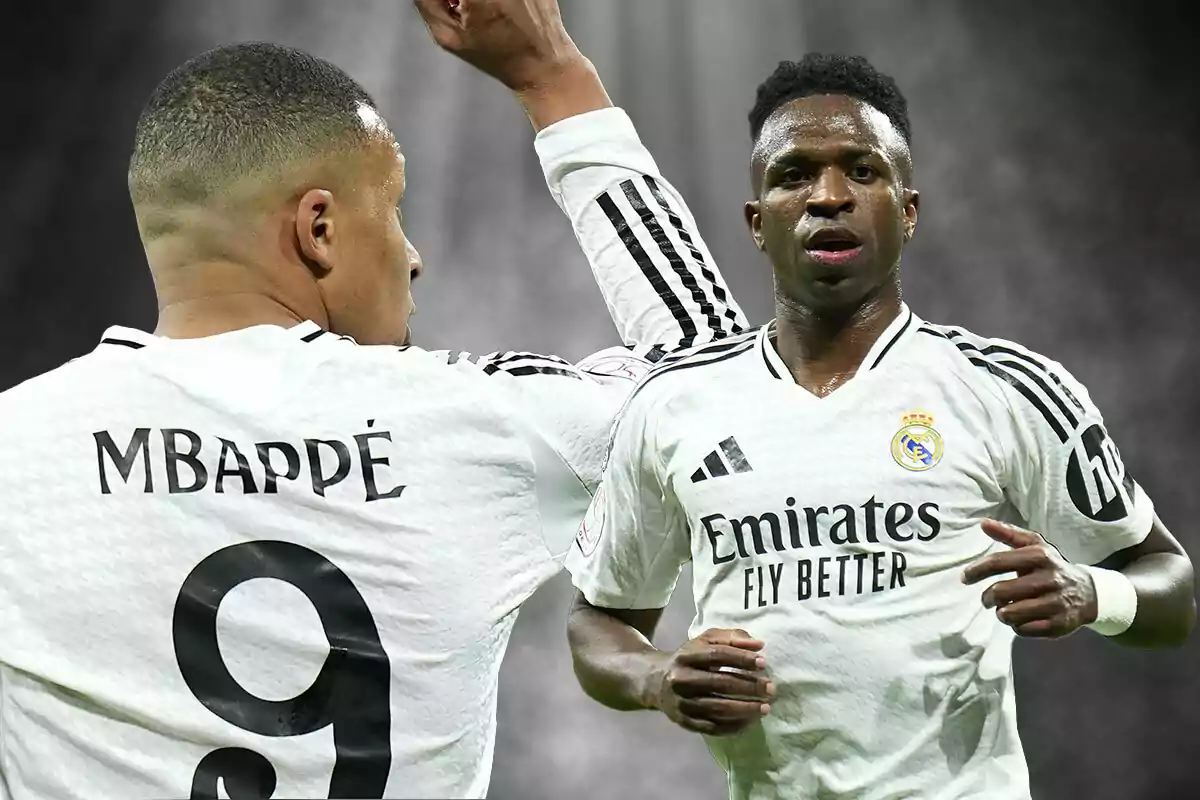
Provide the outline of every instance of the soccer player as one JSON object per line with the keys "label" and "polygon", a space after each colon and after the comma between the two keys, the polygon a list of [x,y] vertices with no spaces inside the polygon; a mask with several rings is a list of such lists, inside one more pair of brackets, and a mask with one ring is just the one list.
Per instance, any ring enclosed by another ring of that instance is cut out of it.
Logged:
{"label": "soccer player", "polygon": [[[218,48],[181,66],[156,89],[140,119],[129,174],[132,199],[161,305],[155,333],[113,327],[94,351],[0,395],[5,510],[0,529],[0,688],[4,718],[0,798],[485,797],[495,737],[497,673],[520,604],[557,571],[598,479],[611,422],[642,362],[626,349],[578,368],[554,357],[514,353],[484,358],[405,347],[411,278],[420,268],[398,218],[406,171],[392,134],[364,90],[335,66],[300,52],[261,43]],[[466,49],[519,93],[540,131],[537,144],[551,188],[572,218],[628,342],[650,351],[651,336],[716,339],[741,321],[686,211],[554,17],[523,28],[532,0],[490,0],[496,15]]]}
{"label": "soccer player", "polygon": [[[705,734],[735,798],[1028,799],[1028,777],[1017,729],[1011,670],[1012,636],[1060,637],[1086,626],[1131,647],[1177,647],[1193,628],[1193,566],[1124,465],[1087,390],[1059,364],[1018,345],[923,321],[902,300],[898,265],[919,219],[906,103],[895,83],[860,58],[813,55],[782,65],[761,86],[751,114],[753,199],[745,208],[753,240],[773,264],[777,318],[763,328],[665,360],[637,389],[615,426],[605,478],[566,563],[579,590],[568,628],[578,677],[591,697],[618,709],[656,708],[685,728]],[[672,654],[649,644],[657,622],[687,561],[692,561],[697,608],[689,642]]]}

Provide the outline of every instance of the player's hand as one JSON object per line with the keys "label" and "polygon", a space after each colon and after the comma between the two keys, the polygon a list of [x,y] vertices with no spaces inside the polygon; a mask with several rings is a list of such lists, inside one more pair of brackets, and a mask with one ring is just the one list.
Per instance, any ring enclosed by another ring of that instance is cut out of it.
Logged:
{"label": "player's hand", "polygon": [[986,556],[967,567],[963,575],[963,583],[974,584],[991,577],[1016,572],[1016,577],[993,584],[982,593],[982,602],[986,608],[995,608],[998,618],[1022,636],[1053,638],[1063,637],[1094,621],[1098,612],[1094,582],[1085,569],[1067,561],[1039,534],[992,520],[983,520],[982,529],[993,539],[1014,549]]}
{"label": "player's hand", "polygon": [[435,41],[440,47],[495,78],[516,92],[527,91],[552,82],[565,70],[586,62],[563,25],[557,0],[419,0],[414,0],[417,9],[426,23]]}
{"label": "player's hand", "polygon": [[[687,643],[673,654],[662,673],[657,688],[655,705],[675,723],[690,731],[716,736],[732,734],[742,730],[769,712],[769,699],[774,696],[774,686],[764,673],[765,659],[760,653],[764,643],[754,639],[744,630],[711,629]],[[723,667],[741,672],[721,671]]]}

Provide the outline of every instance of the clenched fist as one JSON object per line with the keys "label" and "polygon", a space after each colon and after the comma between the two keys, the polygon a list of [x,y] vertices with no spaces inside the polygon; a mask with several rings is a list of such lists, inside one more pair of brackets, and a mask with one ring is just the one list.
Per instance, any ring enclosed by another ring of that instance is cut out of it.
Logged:
{"label": "clenched fist", "polygon": [[677,724],[690,731],[711,735],[727,735],[739,732],[769,712],[769,699],[774,696],[774,686],[763,671],[767,665],[760,652],[764,643],[753,638],[744,630],[710,629],[678,649],[662,669],[655,697],[655,706]]}
{"label": "clenched fist", "polygon": [[554,81],[559,74],[585,61],[563,25],[557,0],[415,0],[415,5],[438,45],[517,92],[531,91]]}

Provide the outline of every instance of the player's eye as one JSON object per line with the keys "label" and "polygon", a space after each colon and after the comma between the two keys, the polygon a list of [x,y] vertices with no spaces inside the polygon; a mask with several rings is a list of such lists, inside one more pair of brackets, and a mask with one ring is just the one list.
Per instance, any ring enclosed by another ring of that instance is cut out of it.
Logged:
{"label": "player's eye", "polygon": [[865,164],[859,164],[852,167],[850,174],[851,178],[857,181],[864,182],[868,181],[874,178],[877,174],[875,169],[869,165]]}
{"label": "player's eye", "polygon": [[775,184],[781,186],[794,186],[805,182],[811,179],[811,175],[809,170],[795,166],[790,166],[779,171],[776,175]]}

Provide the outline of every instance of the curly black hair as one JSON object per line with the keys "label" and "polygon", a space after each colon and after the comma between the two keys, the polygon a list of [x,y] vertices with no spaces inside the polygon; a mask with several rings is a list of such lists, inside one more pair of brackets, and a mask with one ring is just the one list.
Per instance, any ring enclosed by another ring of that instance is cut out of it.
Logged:
{"label": "curly black hair", "polygon": [[863,57],[831,54],[809,53],[799,62],[785,61],[758,87],[755,105],[749,115],[752,138],[757,141],[767,119],[781,106],[789,101],[816,94],[838,94],[856,98],[870,105],[886,115],[911,147],[911,133],[906,100],[893,79],[877,70]]}

